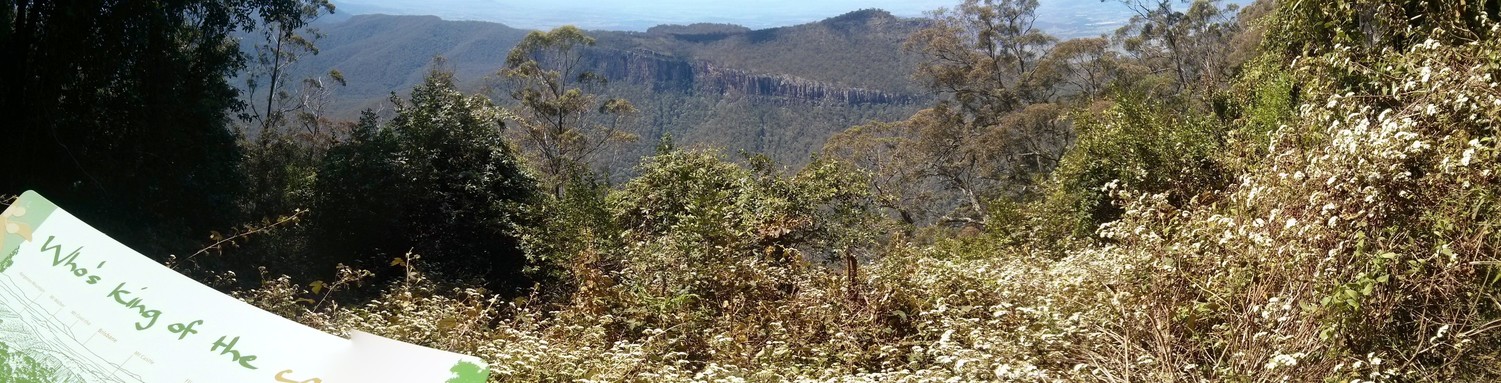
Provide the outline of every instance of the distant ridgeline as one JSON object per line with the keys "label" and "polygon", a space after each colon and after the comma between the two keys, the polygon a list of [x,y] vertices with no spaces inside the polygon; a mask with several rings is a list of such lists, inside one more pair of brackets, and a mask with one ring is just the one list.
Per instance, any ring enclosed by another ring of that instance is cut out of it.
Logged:
{"label": "distant ridgeline", "polygon": [[[605,94],[630,100],[641,113],[633,128],[640,139],[613,159],[611,168],[628,169],[640,155],[649,154],[659,138],[670,134],[679,144],[719,146],[731,152],[741,150],[763,153],[791,165],[802,164],[832,133],[872,120],[905,119],[933,98],[910,78],[917,61],[900,48],[906,37],[923,26],[924,20],[899,18],[880,10],[863,10],[805,25],[759,30],[724,24],[664,25],[642,32],[590,31],[598,44],[584,52],[585,66],[610,81]],[[469,21],[446,21],[430,16],[363,15],[319,26],[325,37],[317,42],[322,54],[302,58],[292,72],[310,76],[338,69],[349,83],[336,91],[330,110],[334,118],[353,119],[362,109],[390,110],[386,102],[392,92],[401,94],[420,82],[435,56],[441,56],[469,91],[488,91],[498,104],[511,106],[507,82],[494,75],[504,63],[505,54],[528,32],[493,23]]]}

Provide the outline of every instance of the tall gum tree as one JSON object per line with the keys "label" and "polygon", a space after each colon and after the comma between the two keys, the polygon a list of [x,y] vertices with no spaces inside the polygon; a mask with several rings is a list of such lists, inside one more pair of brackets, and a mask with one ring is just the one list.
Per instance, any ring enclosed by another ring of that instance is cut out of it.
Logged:
{"label": "tall gum tree", "polygon": [[510,51],[500,75],[509,81],[512,88],[509,96],[520,103],[511,120],[517,125],[513,131],[525,153],[540,173],[544,185],[555,197],[563,194],[566,183],[575,178],[588,175],[593,161],[611,144],[634,140],[635,136],[625,129],[638,113],[634,106],[626,100],[602,97],[595,93],[607,85],[604,77],[588,69],[582,50],[595,44],[594,39],[573,26],[564,26],[545,32],[533,31]]}
{"label": "tall gum tree", "polygon": [[[891,208],[908,224],[939,223],[986,226],[988,204],[999,198],[1015,198],[1027,194],[1034,177],[1053,168],[1073,136],[1062,116],[1065,108],[1053,104],[1064,97],[1064,80],[1072,76],[1085,79],[1079,88],[1094,86],[1103,78],[1090,79],[1087,72],[1074,76],[1066,60],[1052,58],[1056,39],[1035,27],[1037,0],[967,0],[954,9],[942,9],[931,13],[932,24],[911,36],[905,47],[920,54],[924,61],[914,76],[944,99],[904,121],[857,126],[831,140],[825,149],[837,158],[843,158],[872,171],[875,188],[884,207]],[[1068,51],[1082,60],[1090,51],[1087,46]],[[867,154],[880,152],[888,155],[874,157]]]}
{"label": "tall gum tree", "polygon": [[1188,7],[1181,10],[1174,7],[1174,0],[1101,0],[1121,2],[1135,14],[1127,24],[1116,32],[1117,41],[1125,51],[1153,74],[1166,74],[1170,79],[1164,88],[1152,93],[1165,94],[1179,94],[1187,91],[1203,95],[1223,85],[1231,76],[1227,59],[1230,53],[1231,41],[1241,28],[1234,18],[1239,7],[1233,4],[1221,6],[1219,0],[1197,0],[1187,3]]}

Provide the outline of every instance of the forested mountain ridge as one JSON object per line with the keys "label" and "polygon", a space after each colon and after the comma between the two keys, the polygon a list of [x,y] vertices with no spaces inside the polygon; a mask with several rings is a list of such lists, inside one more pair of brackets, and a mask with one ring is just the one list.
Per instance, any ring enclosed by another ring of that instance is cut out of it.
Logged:
{"label": "forested mountain ridge", "polygon": [[832,86],[862,88],[900,93],[921,93],[922,89],[910,77],[917,63],[916,57],[901,51],[906,38],[928,22],[921,19],[900,18],[878,9],[867,9],[847,13],[817,22],[793,26],[756,30],[730,25],[657,26],[644,33],[630,32],[595,32],[601,46],[625,49],[641,49],[681,58],[712,62],[722,66],[759,74],[782,74],[828,83]]}
{"label": "forested mountain ridge", "polygon": [[290,69],[295,77],[315,75],[338,69],[348,80],[348,84],[336,90],[339,96],[332,103],[331,110],[335,116],[353,117],[366,108],[379,108],[391,92],[404,92],[419,84],[434,57],[443,57],[459,79],[479,80],[496,72],[507,51],[524,37],[528,31],[508,27],[500,24],[474,21],[447,21],[434,16],[359,15],[340,21],[317,25],[324,36],[316,41],[320,54],[301,57]]}
{"label": "forested mountain ridge", "polygon": [[[906,38],[924,24],[924,20],[899,18],[879,10],[863,10],[804,25],[758,30],[729,25],[704,33],[693,32],[693,26],[662,25],[645,32],[590,31],[599,42],[593,49],[601,64],[617,58],[645,55],[661,60],[696,63],[758,75],[789,76],[831,88],[863,89],[911,96],[923,92],[910,77],[917,61],[900,49]],[[406,90],[421,82],[422,74],[433,57],[443,56],[461,80],[475,81],[494,74],[504,60],[505,53],[529,32],[496,23],[473,21],[450,21],[431,16],[358,15],[318,25],[324,36],[316,41],[320,53],[302,58],[291,70],[310,75],[337,68],[351,81],[341,92],[342,98],[380,98],[392,91]],[[634,77],[632,81],[649,82],[678,80]],[[357,110],[338,113],[355,115]]]}
{"label": "forested mountain ridge", "polygon": [[[584,50],[585,65],[608,80],[604,93],[630,101],[643,113],[631,128],[642,139],[624,149],[614,167],[626,169],[640,156],[648,154],[656,141],[669,134],[684,144],[700,144],[767,154],[793,164],[804,162],[828,136],[853,124],[906,117],[933,97],[910,78],[917,59],[901,49],[906,37],[924,25],[924,20],[900,18],[879,10],[862,10],[804,25],[759,30],[727,25],[660,26],[645,32],[591,31],[598,44]],[[507,52],[528,32],[499,24],[469,21],[447,21],[428,16],[361,15],[318,26],[324,37],[315,41],[321,53],[303,57],[288,70],[303,78],[338,69],[348,84],[336,89],[327,113],[338,118],[353,118],[363,109],[390,110],[386,100],[392,92],[403,93],[420,82],[435,57],[441,57],[464,89],[487,92],[505,106],[507,86],[497,75]]]}

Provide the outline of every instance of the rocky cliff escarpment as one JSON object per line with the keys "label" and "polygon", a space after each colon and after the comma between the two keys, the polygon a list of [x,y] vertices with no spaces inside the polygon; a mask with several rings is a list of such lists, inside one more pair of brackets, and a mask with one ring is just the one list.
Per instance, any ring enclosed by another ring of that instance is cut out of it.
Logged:
{"label": "rocky cliff escarpment", "polygon": [[702,90],[722,92],[737,92],[749,95],[783,98],[816,102],[832,102],[851,105],[872,104],[908,104],[918,100],[915,96],[861,88],[843,86],[787,75],[758,74],[719,66],[707,61],[694,62],[695,75]]}
{"label": "rocky cliff escarpment", "polygon": [[647,50],[593,49],[589,55],[599,72],[612,82],[627,82],[646,85],[655,91],[694,91],[709,94],[737,94],[811,103],[833,103],[849,105],[880,104],[909,104],[920,101],[921,96],[847,86],[782,74],[762,74],[728,67],[705,60],[686,60]]}

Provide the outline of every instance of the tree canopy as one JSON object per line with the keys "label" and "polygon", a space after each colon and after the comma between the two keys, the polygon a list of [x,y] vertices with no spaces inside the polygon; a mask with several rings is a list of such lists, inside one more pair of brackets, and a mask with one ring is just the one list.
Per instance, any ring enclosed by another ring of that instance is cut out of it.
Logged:
{"label": "tree canopy", "polygon": [[228,80],[246,65],[234,34],[275,21],[290,24],[306,23],[319,12],[302,12],[308,6],[332,10],[325,0],[262,0],[243,2],[197,1],[62,1],[0,1],[0,84],[0,115],[4,115],[8,157],[19,170],[0,180],[0,190],[36,189],[150,255],[192,251],[198,237],[212,228],[228,227],[239,217],[234,203],[242,186],[236,167],[242,155],[229,126],[242,106]]}

